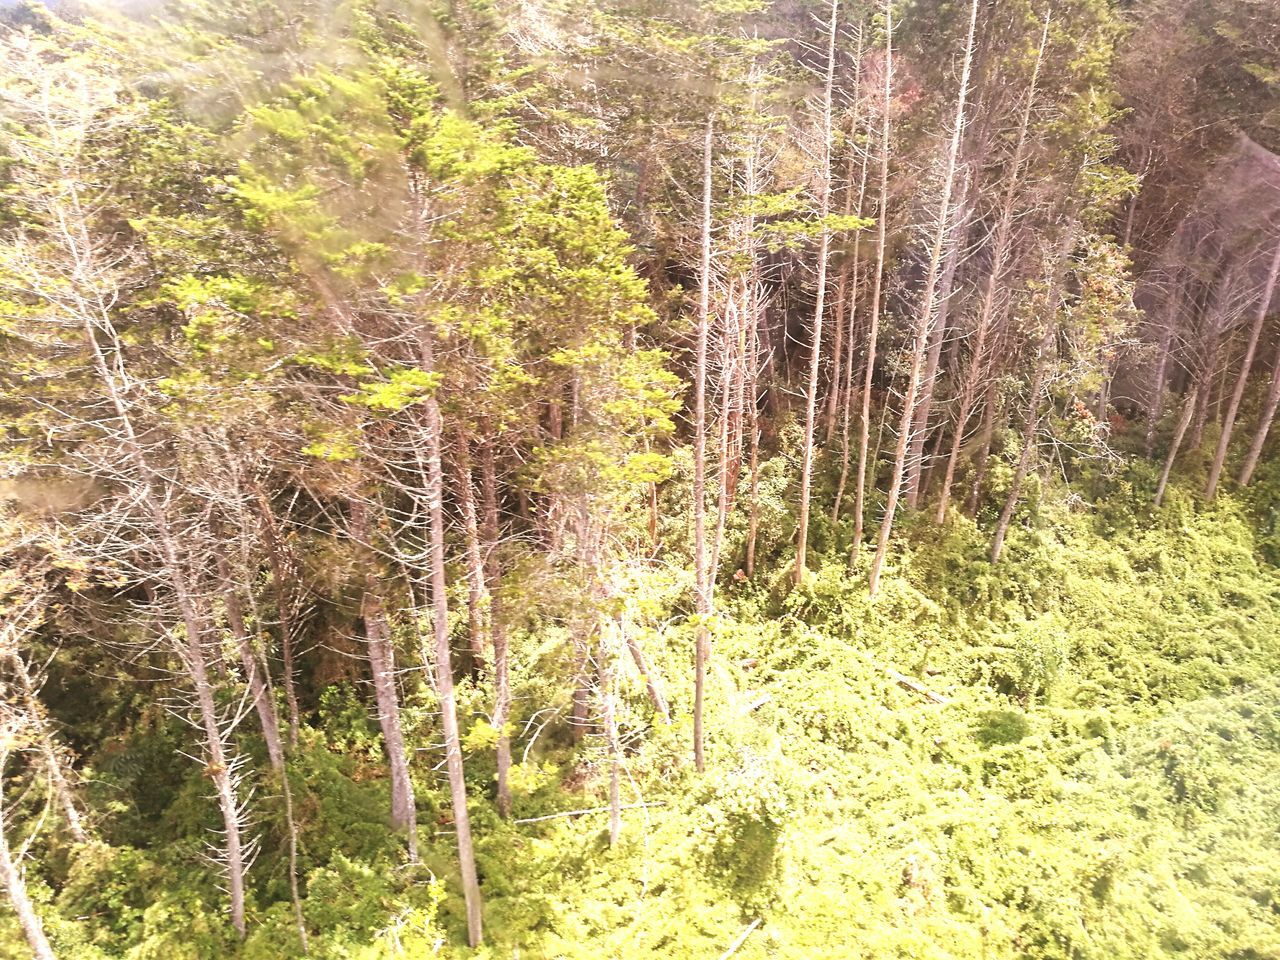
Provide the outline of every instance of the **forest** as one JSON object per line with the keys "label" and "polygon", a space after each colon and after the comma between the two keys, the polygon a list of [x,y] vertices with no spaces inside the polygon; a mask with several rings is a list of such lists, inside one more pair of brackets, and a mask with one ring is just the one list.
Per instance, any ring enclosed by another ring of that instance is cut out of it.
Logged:
{"label": "forest", "polygon": [[1280,960],[1280,61],[1280,2],[1247,0],[0,0],[0,958],[47,960],[423,960],[429,958],[617,960]]}

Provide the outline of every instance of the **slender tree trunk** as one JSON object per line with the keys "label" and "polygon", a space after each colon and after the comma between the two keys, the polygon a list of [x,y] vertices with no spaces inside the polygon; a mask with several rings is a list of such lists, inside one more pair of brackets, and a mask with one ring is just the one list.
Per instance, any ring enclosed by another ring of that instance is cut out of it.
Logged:
{"label": "slender tree trunk", "polygon": [[454,485],[462,513],[466,572],[468,591],[468,632],[473,668],[481,673],[490,654],[490,599],[485,574],[480,538],[478,513],[474,489],[470,438],[460,426],[455,432],[456,481]]}
{"label": "slender tree trunk", "polygon": [[212,684],[209,680],[202,645],[202,631],[193,598],[186,588],[185,577],[179,577],[175,587],[188,636],[184,652],[188,671],[193,681],[206,742],[207,760],[205,771],[214,784],[224,825],[223,850],[227,868],[231,919],[238,936],[243,939],[246,933],[245,910],[245,875],[247,870],[242,833],[241,813],[235,790],[232,767],[218,719]]}
{"label": "slender tree trunk", "polygon": [[[1162,415],[1166,390],[1167,373],[1178,312],[1178,302],[1174,290],[1170,289],[1166,294],[1164,317],[1164,322],[1160,337],[1156,365],[1152,380],[1152,398],[1148,418],[1144,447],[1145,456],[1150,457],[1154,449],[1155,433]],[[1181,292],[1181,281],[1177,285],[1177,290]]]}
{"label": "slender tree trunk", "polygon": [[963,136],[967,98],[972,67],[979,0],[972,0],[962,73],[939,213],[938,227],[933,239],[923,296],[915,333],[915,341],[887,501],[869,577],[870,592],[873,596],[877,593],[905,473],[907,453],[914,421],[926,349],[929,342],[936,310],[938,280],[947,238],[951,229],[952,204],[960,144]]}
{"label": "slender tree trunk", "polygon": [[[981,439],[972,483],[968,499],[967,510],[970,517],[976,518],[980,506],[982,491],[989,465],[989,460],[995,435],[996,411],[998,400],[998,391],[995,384],[991,384],[988,388],[980,432]],[[1001,417],[1002,427],[1007,424],[1009,413],[1008,405],[1004,405]]]}
{"label": "slender tree trunk", "polygon": [[1258,343],[1280,273],[1280,244],[1277,244],[1262,294],[1259,301],[1234,390],[1224,417],[1222,428],[1205,490],[1206,499],[1214,498],[1232,436],[1235,423],[1251,371]]}
{"label": "slender tree trunk", "polygon": [[648,696],[653,707],[664,723],[670,723],[670,710],[659,679],[633,632],[623,627],[627,648],[637,669],[645,683]]}
{"label": "slender tree trunk", "polygon": [[[757,249],[753,246],[750,250],[750,265],[743,291],[743,323],[748,337],[744,369],[744,402],[748,435],[747,439],[749,465],[748,527],[744,563],[746,577],[753,578],[755,570],[755,558],[759,524],[758,495],[759,444],[760,438],[759,413],[759,380],[761,347],[760,326],[763,319],[759,295],[760,288]],[[745,158],[745,190],[749,207],[759,193],[756,162],[759,147],[754,145]],[[746,227],[747,238],[754,237],[755,216],[749,212]]]}
{"label": "slender tree trunk", "polygon": [[220,578],[224,586],[224,603],[228,624],[238,651],[248,687],[258,715],[272,770],[281,786],[284,807],[291,900],[302,950],[306,955],[309,945],[298,880],[298,836],[278,712],[269,684],[269,674],[265,664],[254,648],[247,628],[228,562],[220,547],[215,547]]}
{"label": "slender tree trunk", "polygon": [[8,652],[16,682],[16,693],[21,700],[23,711],[35,733],[45,761],[50,787],[62,811],[69,832],[76,843],[87,843],[90,837],[77,804],[70,780],[64,770],[65,760],[51,730],[47,713],[39,699],[29,668],[20,651],[17,636],[11,636],[11,625],[5,625],[5,647]]}
{"label": "slender tree trunk", "polygon": [[597,663],[599,691],[603,724],[609,761],[609,846],[616,846],[621,835],[621,803],[620,790],[622,754],[618,730],[614,683],[613,655],[606,638],[607,630],[602,626],[598,632]]}
{"label": "slender tree trunk", "polygon": [[1209,327],[1207,344],[1202,367],[1197,376],[1197,405],[1191,428],[1190,449],[1196,450],[1200,449],[1209,414],[1213,390],[1213,385],[1221,351],[1223,336],[1227,325],[1229,310],[1238,275],[1235,262],[1230,262],[1222,271],[1214,287],[1207,319]]}
{"label": "slender tree trunk", "polygon": [[732,386],[736,375],[737,360],[734,355],[736,341],[737,307],[730,290],[724,309],[723,359],[720,390],[721,396],[719,419],[719,439],[717,457],[717,511],[708,567],[713,584],[718,574],[724,533],[730,506],[730,475],[731,471],[730,440],[732,405],[734,397]]}
{"label": "slender tree trunk", "polygon": [[712,588],[706,540],[705,474],[706,470],[706,403],[711,271],[712,146],[713,140],[713,119],[708,115],[705,129],[703,151],[703,188],[701,254],[695,390],[695,435],[693,497],[695,582],[696,596],[694,740],[695,767],[699,773],[705,770],[704,742],[704,691],[709,642],[707,621],[712,613]]}
{"label": "slender tree trunk", "polygon": [[[839,388],[832,393],[826,443],[830,444],[836,417],[835,409],[838,401],[841,432],[840,472],[831,512],[831,523],[834,531],[838,523],[850,466],[850,422],[854,378],[857,307],[861,268],[860,259],[861,235],[861,230],[855,235],[852,255],[852,284],[848,283],[849,264],[842,264],[836,310],[836,330],[843,329],[846,301],[847,309],[846,355],[843,366],[843,383],[839,382],[841,371],[838,363],[835,378]],[[854,111],[851,121],[851,142],[856,135],[860,121],[863,48],[863,30],[859,27],[856,53]],[[861,160],[856,205],[857,216],[862,216],[869,171],[869,153],[860,150]],[[852,181],[847,187],[846,216],[854,209]],[[849,179],[852,179],[854,149],[850,146]]]}
{"label": "slender tree trunk", "polygon": [[817,289],[813,323],[803,444],[796,556],[793,578],[793,585],[799,588],[805,574],[814,452],[814,437],[818,398],[825,303],[830,244],[830,230],[826,223],[830,206],[831,150],[835,49],[839,0],[832,0],[827,55],[827,68],[823,97],[822,129],[823,136],[819,191],[819,212],[823,225],[820,233],[816,285]]}
{"label": "slender tree trunk", "polygon": [[854,518],[855,526],[850,555],[851,562],[855,560],[861,548],[865,519],[865,497],[869,457],[871,393],[876,359],[883,291],[886,249],[889,160],[891,144],[893,61],[893,21],[892,0],[884,0],[885,44],[884,82],[880,142],[876,260],[868,331],[867,354],[861,395],[859,453],[855,489]]}
{"label": "slender tree trunk", "polygon": [[1265,444],[1280,403],[1280,348],[1278,348],[1272,367],[1270,385],[1255,435],[1245,458],[1238,480],[1239,486],[1244,487],[1249,485]]}
{"label": "slender tree trunk", "polygon": [[288,713],[288,743],[290,748],[296,748],[300,723],[300,712],[296,688],[296,673],[294,664],[295,608],[291,598],[285,551],[270,503],[262,490],[255,487],[256,498],[265,533],[264,544],[271,573],[273,592],[275,596],[281,641],[282,679]]}
{"label": "slender tree trunk", "polygon": [[509,647],[505,626],[501,618],[501,567],[499,555],[500,525],[497,489],[498,485],[493,439],[487,435],[481,446],[481,488],[483,507],[482,533],[485,543],[485,572],[490,600],[490,631],[492,639],[495,698],[493,721],[498,732],[496,747],[497,806],[501,817],[509,818],[511,813],[511,795],[509,781],[511,762],[510,722],[511,698]]}
{"label": "slender tree trunk", "polygon": [[[850,270],[854,271],[853,295],[856,299],[859,231],[855,238],[855,245],[852,257],[842,257],[837,282],[837,291],[833,324],[833,364],[830,389],[828,393],[824,416],[824,444],[829,447],[833,441],[840,411],[848,408],[846,384],[852,379],[845,371],[852,366],[854,347],[851,328],[846,338],[845,322],[847,299],[850,295]],[[858,107],[861,103],[861,69],[863,34],[859,27],[855,63],[853,114],[850,123],[850,140],[845,179],[845,200],[842,213],[847,217],[853,213],[855,208],[853,183],[856,158],[860,151],[853,144],[859,125]],[[862,152],[860,183],[856,204],[857,213],[861,215],[867,176],[867,154]],[[855,312],[851,306],[848,312],[851,319]]]}
{"label": "slender tree trunk", "polygon": [[[280,773],[284,767],[284,753],[277,712],[263,675],[258,654],[249,635],[228,562],[220,546],[216,546],[218,573],[223,585],[223,597],[227,623],[237,650],[251,698],[258,716],[271,768]],[[218,531],[214,531],[215,540],[220,540]]]}
{"label": "slender tree trunk", "polygon": [[925,451],[943,347],[947,337],[955,276],[960,264],[964,229],[968,222],[967,200],[972,174],[967,170],[962,174],[956,208],[958,212],[947,247],[938,293],[938,308],[923,374],[908,454],[906,475],[904,483],[907,505],[914,510],[919,504],[921,480],[925,459]]}
{"label": "slender tree trunk", "polygon": [[1040,421],[1039,408],[1040,397],[1047,365],[1047,355],[1050,341],[1048,334],[1041,344],[1036,369],[1032,379],[1027,417],[1023,431],[1019,458],[1005,502],[994,532],[990,554],[992,563],[998,563],[1001,557],[1005,540],[1020,496],[1022,484],[1029,470],[1032,452],[1035,446],[1035,435]]}
{"label": "slender tree trunk", "polygon": [[1193,451],[1199,450],[1202,444],[1204,430],[1208,421],[1215,377],[1217,369],[1221,345],[1221,335],[1216,333],[1212,335],[1205,361],[1205,366],[1198,379],[1197,386],[1197,404],[1192,424],[1189,445]]}
{"label": "slender tree trunk", "polygon": [[[22,868],[15,860],[9,846],[6,828],[5,807],[0,799],[0,882],[4,885],[7,895],[32,954],[33,960],[56,960],[56,956],[44,931],[42,922],[28,893]],[[0,765],[0,774],[4,769]]]}
{"label": "slender tree trunk", "polygon": [[203,646],[205,628],[198,611],[195,591],[190,587],[177,542],[166,511],[166,501],[154,491],[155,474],[141,448],[130,412],[120,391],[116,374],[98,339],[99,332],[110,339],[117,366],[123,365],[123,351],[106,305],[99,299],[83,312],[83,328],[96,373],[120,423],[124,452],[135,473],[141,501],[153,524],[164,571],[174,594],[186,636],[175,648],[193,684],[207,757],[206,772],[213,782],[223,822],[222,853],[227,871],[230,918],[240,940],[245,937],[245,876],[247,869],[242,834],[243,828],[231,764],[216,707]]}
{"label": "slender tree trunk", "polygon": [[1161,506],[1171,472],[1186,432],[1197,404],[1197,389],[1192,390],[1185,401],[1183,412],[1178,422],[1164,465],[1155,494],[1154,504],[1157,508]]}
{"label": "slender tree trunk", "polygon": [[[1017,192],[1026,158],[1032,116],[1036,104],[1040,71],[1047,45],[1050,17],[1047,13],[1020,121],[1019,131],[993,241],[992,263],[985,281],[972,350],[958,397],[956,420],[934,521],[941,525],[945,520],[964,436],[977,397],[987,355],[988,338],[996,312],[997,295],[1011,251]],[[991,423],[989,416],[985,421],[988,427]],[[989,448],[989,431],[985,443]]]}
{"label": "slender tree trunk", "polygon": [[391,629],[374,566],[372,531],[366,506],[356,498],[349,503],[352,538],[364,555],[362,562],[365,570],[361,611],[365,626],[367,657],[370,667],[379,724],[388,758],[391,786],[391,821],[394,828],[406,834],[408,854],[411,861],[417,860],[416,800],[410,773],[408,751],[402,730]]}
{"label": "slender tree trunk", "polygon": [[993,564],[999,562],[1008,530],[1021,493],[1021,487],[1029,469],[1040,419],[1039,406],[1048,368],[1050,352],[1057,334],[1057,316],[1063,268],[1075,240],[1075,223],[1066,229],[1048,286],[1045,311],[1045,333],[1038,346],[1035,370],[1031,384],[1027,416],[1022,435],[1020,455],[1008,494],[994,533],[990,556]]}
{"label": "slender tree trunk", "polygon": [[[420,406],[420,424],[426,470],[425,483],[429,528],[428,547],[435,646],[435,682],[440,704],[447,768],[458,848],[460,870],[465,900],[469,945],[476,948],[483,941],[482,902],[476,870],[466,791],[460,733],[457,718],[452,659],[449,641],[447,584],[445,564],[445,529],[443,499],[444,487],[441,447],[443,426],[438,402],[431,395]],[[419,347],[422,370],[434,372],[434,345],[430,330],[424,328],[420,334]]]}

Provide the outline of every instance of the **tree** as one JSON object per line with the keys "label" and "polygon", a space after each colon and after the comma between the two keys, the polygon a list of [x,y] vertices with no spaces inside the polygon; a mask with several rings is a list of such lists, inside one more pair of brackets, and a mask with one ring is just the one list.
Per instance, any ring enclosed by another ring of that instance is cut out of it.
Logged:
{"label": "tree", "polygon": [[952,236],[953,196],[956,189],[958,158],[966,120],[966,106],[974,54],[978,4],[975,0],[970,6],[960,83],[938,205],[938,213],[930,248],[925,281],[912,334],[913,344],[911,361],[898,431],[897,446],[884,515],[869,575],[870,593],[875,596],[878,588],[904,478],[908,451],[926,354],[936,324],[938,305],[937,298],[939,275],[948,239]]}

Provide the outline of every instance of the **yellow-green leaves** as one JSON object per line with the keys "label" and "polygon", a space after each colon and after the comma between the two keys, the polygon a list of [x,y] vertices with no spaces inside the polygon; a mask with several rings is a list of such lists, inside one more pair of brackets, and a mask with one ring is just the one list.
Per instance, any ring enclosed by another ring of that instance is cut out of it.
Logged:
{"label": "yellow-green leaves", "polygon": [[393,413],[429,398],[436,390],[441,380],[440,374],[421,370],[415,367],[403,367],[390,370],[383,381],[365,381],[360,383],[358,392],[342,396],[345,402],[362,406],[377,412]]}

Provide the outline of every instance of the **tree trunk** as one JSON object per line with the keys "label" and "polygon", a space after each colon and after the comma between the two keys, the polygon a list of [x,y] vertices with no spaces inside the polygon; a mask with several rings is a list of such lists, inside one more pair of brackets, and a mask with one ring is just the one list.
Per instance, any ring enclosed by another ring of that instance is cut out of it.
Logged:
{"label": "tree trunk", "polygon": [[470,440],[464,428],[460,427],[455,432],[456,477],[454,486],[462,515],[466,574],[468,591],[468,633],[473,670],[478,674],[482,673],[490,653],[490,601],[480,540],[478,513],[474,489]]}
{"label": "tree trunk", "polygon": [[[1166,391],[1167,370],[1173,341],[1177,315],[1177,298],[1173,289],[1169,289],[1166,295],[1163,327],[1161,331],[1155,370],[1153,374],[1151,406],[1149,412],[1144,447],[1145,456],[1151,457],[1154,447],[1155,434],[1162,413]],[[1177,287],[1181,290],[1181,281]]]}
{"label": "tree trunk", "polygon": [[1251,329],[1234,390],[1224,417],[1221,432],[1205,490],[1206,499],[1214,498],[1232,436],[1235,423],[1251,371],[1258,343],[1280,273],[1280,244],[1277,244]]}
{"label": "tree trunk", "polygon": [[490,600],[490,615],[489,622],[493,648],[493,671],[495,694],[493,721],[497,730],[496,755],[497,804],[500,816],[509,819],[511,812],[511,796],[509,782],[511,762],[510,722],[511,706],[509,647],[505,626],[501,620],[500,591],[501,584],[500,543],[500,523],[497,491],[498,487],[493,437],[487,435],[481,446],[481,491],[483,507],[482,535],[484,539],[485,569]]}
{"label": "tree trunk", "polygon": [[905,489],[907,506],[914,510],[919,504],[921,480],[925,459],[925,450],[942,352],[947,336],[955,277],[960,264],[964,229],[968,221],[967,201],[972,175],[967,168],[962,175],[956,207],[959,212],[952,228],[952,235],[947,247],[943,269],[939,284],[938,308],[921,385],[908,454]]}
{"label": "tree trunk", "polygon": [[417,860],[416,800],[410,772],[408,752],[402,729],[391,628],[379,586],[373,554],[372,530],[365,504],[353,498],[349,503],[352,539],[363,554],[361,563],[365,570],[361,611],[365,626],[367,660],[370,667],[378,720],[388,758],[391,786],[391,821],[394,828],[406,834],[408,855],[411,861]]}
{"label": "tree trunk", "polygon": [[[824,445],[829,446],[833,441],[838,418],[842,409],[847,410],[846,385],[851,379],[845,370],[852,366],[854,347],[851,328],[847,335],[844,320],[846,314],[846,299],[851,296],[849,280],[851,265],[854,272],[852,295],[856,298],[859,231],[855,236],[855,244],[852,256],[842,258],[838,277],[835,309],[833,313],[833,336],[831,388],[828,393],[825,411]],[[852,145],[852,140],[856,136],[859,122],[858,108],[861,102],[861,72],[863,31],[859,27],[854,66],[853,113],[850,123],[850,144],[846,170],[843,215],[849,217],[855,210],[853,182],[856,155],[862,152],[860,183],[856,205],[857,213],[861,215],[866,183],[867,167],[867,155]],[[854,312],[852,306],[848,312],[852,320]]]}
{"label": "tree trunk", "polygon": [[[447,768],[458,847],[459,863],[466,908],[469,946],[476,947],[483,941],[482,902],[476,870],[468,808],[460,734],[457,718],[452,659],[449,642],[447,585],[445,563],[445,527],[443,505],[444,490],[441,445],[443,426],[439,405],[432,395],[420,405],[420,423],[426,468],[425,485],[429,530],[429,561],[435,646],[435,682],[440,704]],[[434,372],[434,346],[430,330],[423,328],[419,344],[422,368],[427,372]]]}
{"label": "tree trunk", "polygon": [[603,724],[609,760],[609,846],[616,846],[621,835],[621,808],[620,789],[622,754],[618,731],[614,687],[613,655],[606,640],[606,629],[602,626],[598,632],[597,661],[599,691]]}
{"label": "tree trunk", "polygon": [[1242,467],[1238,481],[1241,488],[1249,485],[1267,439],[1269,431],[1280,403],[1280,348],[1278,348],[1272,367],[1270,385],[1255,435]]}
{"label": "tree trunk", "polygon": [[295,683],[296,676],[294,663],[295,607],[291,599],[285,547],[280,537],[270,503],[262,489],[255,486],[256,498],[265,533],[265,545],[277,610],[281,640],[282,680],[288,713],[288,743],[290,748],[296,748],[300,724],[300,712]]}
{"label": "tree trunk", "polygon": [[1005,540],[1029,467],[1040,418],[1039,410],[1040,398],[1047,372],[1050,352],[1057,334],[1057,316],[1063,268],[1075,240],[1075,223],[1067,228],[1053,265],[1046,298],[1045,317],[1046,330],[1038,346],[1036,365],[1031,385],[1027,416],[1023,431],[1019,458],[1008,494],[994,533],[990,556],[993,564],[999,562]]}
{"label": "tree trunk", "polygon": [[861,394],[859,451],[855,489],[854,517],[855,527],[850,553],[851,562],[858,556],[863,538],[865,518],[865,495],[869,457],[871,394],[879,333],[886,251],[889,160],[891,144],[893,61],[893,29],[892,0],[884,0],[885,32],[885,60],[879,165],[878,228],[876,259],[868,334],[867,356]]}
{"label": "tree trunk", "polygon": [[11,904],[32,954],[33,960],[56,960],[56,956],[44,932],[43,925],[29,896],[21,866],[14,860],[6,834],[5,808],[0,797],[0,881],[4,886]]}
{"label": "tree trunk", "polygon": [[1154,500],[1154,506],[1158,508],[1162,503],[1169,478],[1179,450],[1197,404],[1197,390],[1193,389],[1184,403],[1184,409],[1176,428],[1157,487]]}
{"label": "tree trunk", "polygon": [[[276,773],[284,770],[284,753],[277,712],[263,675],[259,657],[249,636],[240,602],[227,560],[220,546],[215,545],[219,578],[222,582],[224,604],[227,621],[245,676],[251,699],[258,715],[271,767]],[[217,530],[214,539],[219,539]]]}
{"label": "tree trunk", "polygon": [[220,547],[215,547],[220,577],[224,586],[224,602],[228,625],[235,641],[251,696],[258,714],[271,767],[281,786],[284,807],[291,900],[302,950],[306,955],[309,946],[298,881],[298,834],[293,808],[291,787],[288,776],[277,708],[270,686],[267,667],[254,648],[248,632],[228,562]]}
{"label": "tree trunk", "polygon": [[733,382],[736,378],[737,360],[735,356],[737,340],[737,305],[733,300],[731,289],[725,305],[723,327],[722,371],[720,388],[721,396],[719,419],[719,439],[717,455],[717,508],[708,568],[713,583],[718,574],[724,533],[730,507],[731,463],[730,453],[732,404],[734,399]]}
{"label": "tree trunk", "polygon": [[707,560],[705,501],[706,445],[706,401],[711,269],[712,148],[713,128],[712,117],[707,117],[703,149],[703,188],[701,254],[695,392],[695,437],[693,490],[695,583],[696,595],[694,739],[695,766],[698,772],[705,770],[703,717],[706,664],[709,643],[707,622],[712,612],[712,585]]}
{"label": "tree trunk", "polygon": [[830,243],[830,231],[826,223],[830,205],[832,110],[835,62],[835,49],[839,0],[833,0],[831,7],[826,78],[824,86],[822,124],[823,136],[819,191],[819,212],[823,222],[819,242],[816,283],[817,287],[813,322],[803,443],[796,557],[793,575],[793,585],[799,588],[805,574],[814,451],[814,437],[820,379],[822,336]]}
{"label": "tree trunk", "polygon": [[873,597],[877,593],[905,473],[907,453],[915,418],[926,348],[929,344],[937,307],[937,289],[944,251],[951,228],[952,205],[959,151],[965,123],[965,113],[972,67],[979,0],[972,0],[962,73],[938,219],[938,227],[933,239],[927,274],[916,331],[912,358],[887,501],[869,577],[870,592]]}
{"label": "tree trunk", "polygon": [[[761,305],[758,298],[760,289],[757,251],[753,246],[748,274],[743,290],[743,321],[748,339],[745,354],[744,383],[744,402],[748,434],[747,439],[749,465],[748,527],[744,563],[746,577],[753,578],[755,570],[755,557],[759,523],[758,500],[758,481],[760,428],[759,423],[759,382],[761,345],[760,326],[763,319]],[[745,161],[745,192],[749,205],[759,192],[756,170],[757,147],[747,153]],[[750,237],[754,235],[755,221],[753,214],[748,213],[746,234]]]}
{"label": "tree trunk", "polygon": [[[981,440],[978,455],[975,459],[975,470],[966,508],[970,517],[976,518],[981,502],[981,495],[989,464],[989,459],[995,435],[996,410],[998,401],[998,391],[996,385],[992,384],[988,388],[980,432]],[[1002,407],[1001,422],[1001,429],[1007,424],[1009,413],[1008,404]]]}
{"label": "tree trunk", "polygon": [[[840,382],[841,371],[839,362],[833,377],[838,386],[832,393],[826,442],[830,444],[835,423],[837,399],[840,403],[841,450],[840,455],[841,469],[831,511],[831,523],[834,532],[838,523],[850,465],[850,423],[853,386],[858,293],[860,284],[860,260],[861,230],[855,235],[852,256],[852,284],[848,282],[848,264],[842,265],[838,288],[836,316],[836,331],[845,330],[844,319],[847,304],[847,332],[843,339],[846,344],[843,368],[843,383]],[[854,113],[851,122],[851,137],[856,134],[860,120],[863,48],[863,30],[859,27],[857,49],[855,54]],[[869,170],[869,153],[862,151],[856,206],[857,215],[862,216]],[[845,215],[853,212],[852,187],[853,153],[851,146]]]}
{"label": "tree trunk", "polygon": [[175,652],[181,659],[194,686],[207,757],[206,772],[214,784],[223,823],[222,851],[228,875],[229,913],[238,938],[245,938],[245,874],[247,870],[242,837],[243,826],[231,766],[217,712],[202,644],[205,631],[196,602],[166,510],[167,497],[158,496],[153,485],[158,477],[144,454],[115,374],[98,339],[99,331],[111,340],[118,364],[123,351],[106,306],[98,300],[93,311],[84,311],[83,328],[97,374],[120,423],[124,451],[136,473],[141,503],[151,517],[165,574],[173,591],[186,636],[184,642],[175,643]]}
{"label": "tree trunk", "polygon": [[993,536],[990,556],[992,563],[999,563],[1004,543],[1015,509],[1020,497],[1021,486],[1029,470],[1031,455],[1035,445],[1035,435],[1040,421],[1039,410],[1040,395],[1047,365],[1047,356],[1051,334],[1047,334],[1041,345],[1036,368],[1031,385],[1027,417],[1021,440],[1021,449],[1008,494]]}
{"label": "tree trunk", "polygon": [[[964,436],[977,397],[987,355],[988,338],[996,312],[996,299],[1011,251],[1017,192],[1026,158],[1032,116],[1036,104],[1040,71],[1046,49],[1050,20],[1047,13],[1021,117],[1018,136],[993,241],[992,261],[984,286],[970,359],[965,372],[958,399],[956,419],[934,522],[942,524],[945,520]],[[990,437],[988,432],[985,444],[989,446]],[[984,422],[989,427],[989,415]]]}
{"label": "tree trunk", "polygon": [[22,702],[22,708],[36,734],[45,762],[51,790],[62,810],[68,830],[76,843],[86,843],[90,838],[77,804],[70,781],[64,770],[64,759],[50,727],[47,713],[36,692],[36,686],[18,645],[18,637],[12,634],[12,624],[5,624],[5,644],[14,672],[18,695]]}

